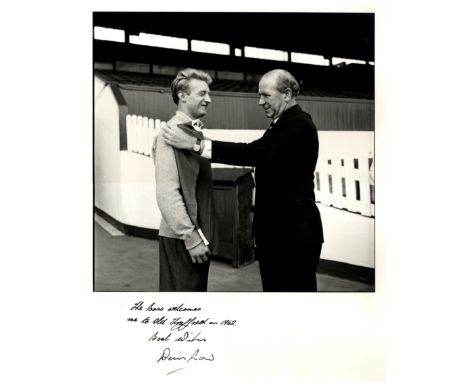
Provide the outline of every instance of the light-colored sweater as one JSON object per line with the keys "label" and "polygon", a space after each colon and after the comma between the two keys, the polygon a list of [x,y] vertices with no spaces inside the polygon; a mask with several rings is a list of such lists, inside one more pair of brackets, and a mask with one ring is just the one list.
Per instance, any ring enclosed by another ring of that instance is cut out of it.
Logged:
{"label": "light-colored sweater", "polygon": [[[160,236],[183,240],[187,250],[192,249],[200,243],[202,239],[190,218],[182,195],[181,188],[174,151],[172,147],[166,144],[163,138],[158,136],[156,140],[155,148],[153,152],[153,157],[155,165],[156,191],[156,195],[158,206],[161,212],[162,218],[159,230]],[[168,122],[170,124],[180,124],[192,121],[187,115],[178,111]]]}

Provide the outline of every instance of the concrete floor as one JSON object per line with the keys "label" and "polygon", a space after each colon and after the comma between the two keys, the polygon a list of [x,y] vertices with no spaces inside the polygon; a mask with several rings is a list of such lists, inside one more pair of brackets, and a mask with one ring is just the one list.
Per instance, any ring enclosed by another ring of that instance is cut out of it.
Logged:
{"label": "concrete floor", "polygon": [[[97,217],[94,224],[95,234],[94,275],[94,290],[99,292],[110,291],[118,292],[129,291],[147,292],[158,291],[159,277],[159,266],[158,241],[129,236],[121,235],[114,229]],[[208,292],[224,291],[237,292],[258,292],[262,290],[259,268],[257,262],[237,268],[223,261],[211,260],[208,285]],[[318,290],[322,292],[364,292],[373,290],[373,286],[328,275],[317,274]]]}

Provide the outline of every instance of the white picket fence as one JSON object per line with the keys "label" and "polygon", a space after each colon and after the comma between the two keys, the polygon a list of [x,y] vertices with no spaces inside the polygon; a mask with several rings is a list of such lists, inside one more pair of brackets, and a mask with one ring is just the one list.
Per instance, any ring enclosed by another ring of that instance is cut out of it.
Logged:
{"label": "white picket fence", "polygon": [[316,200],[324,205],[359,213],[365,216],[375,216],[375,207],[373,194],[374,189],[370,182],[370,170],[369,157],[343,156],[338,155],[319,158],[316,168],[316,183],[315,188]]}
{"label": "white picket fence", "polygon": [[127,147],[127,151],[150,156],[154,138],[159,133],[161,122],[161,120],[149,118],[145,116],[138,115],[132,114],[134,115],[127,115],[126,118]]}
{"label": "white picket fence", "polygon": [[[358,144],[354,150],[349,136],[354,132],[334,132],[338,135],[343,134],[343,138],[338,140],[334,137],[326,146],[326,150],[322,153],[323,144],[321,139],[321,149],[316,168],[316,183],[315,188],[316,200],[323,205],[329,206],[361,214],[365,216],[375,216],[375,207],[372,195],[373,187],[370,183],[370,160],[373,156],[373,148],[368,145],[364,149]],[[159,132],[162,120],[137,115],[126,115],[127,151],[150,156],[154,138]],[[226,130],[227,133],[234,132],[239,141],[253,141],[255,135],[263,135],[263,130],[247,131],[235,131]],[[211,133],[218,133],[216,139],[225,139],[227,138],[220,135],[223,131],[218,130]],[[230,136],[226,140],[231,140]],[[319,130],[319,138],[321,133]]]}

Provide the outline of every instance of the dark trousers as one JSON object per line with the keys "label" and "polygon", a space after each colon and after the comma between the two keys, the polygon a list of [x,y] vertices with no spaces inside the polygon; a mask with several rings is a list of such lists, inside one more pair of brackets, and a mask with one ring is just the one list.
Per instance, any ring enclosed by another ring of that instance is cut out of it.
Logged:
{"label": "dark trousers", "polygon": [[160,267],[160,285],[159,290],[162,292],[207,292],[209,261],[205,262],[201,264],[193,263],[188,251],[185,247],[184,241],[160,236],[159,241]]}
{"label": "dark trousers", "polygon": [[269,246],[258,247],[256,251],[256,257],[258,258],[263,288],[264,292],[317,292],[317,287],[316,272],[321,253],[322,243],[315,246],[307,248],[289,247],[285,246],[267,247]]}

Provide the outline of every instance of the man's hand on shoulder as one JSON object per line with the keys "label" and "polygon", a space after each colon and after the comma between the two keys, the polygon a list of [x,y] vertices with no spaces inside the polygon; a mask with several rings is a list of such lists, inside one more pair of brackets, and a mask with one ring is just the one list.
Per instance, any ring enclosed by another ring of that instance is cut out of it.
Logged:
{"label": "man's hand on shoulder", "polygon": [[174,124],[171,123],[161,124],[161,130],[162,136],[167,144],[174,147],[179,149],[183,149],[192,150],[196,142],[196,138],[191,136],[187,134],[179,128]]}
{"label": "man's hand on shoulder", "polygon": [[198,245],[193,248],[188,250],[189,253],[192,259],[193,264],[194,263],[202,263],[208,261],[208,257],[207,257],[210,253],[209,247],[207,246],[202,242],[201,241]]}

